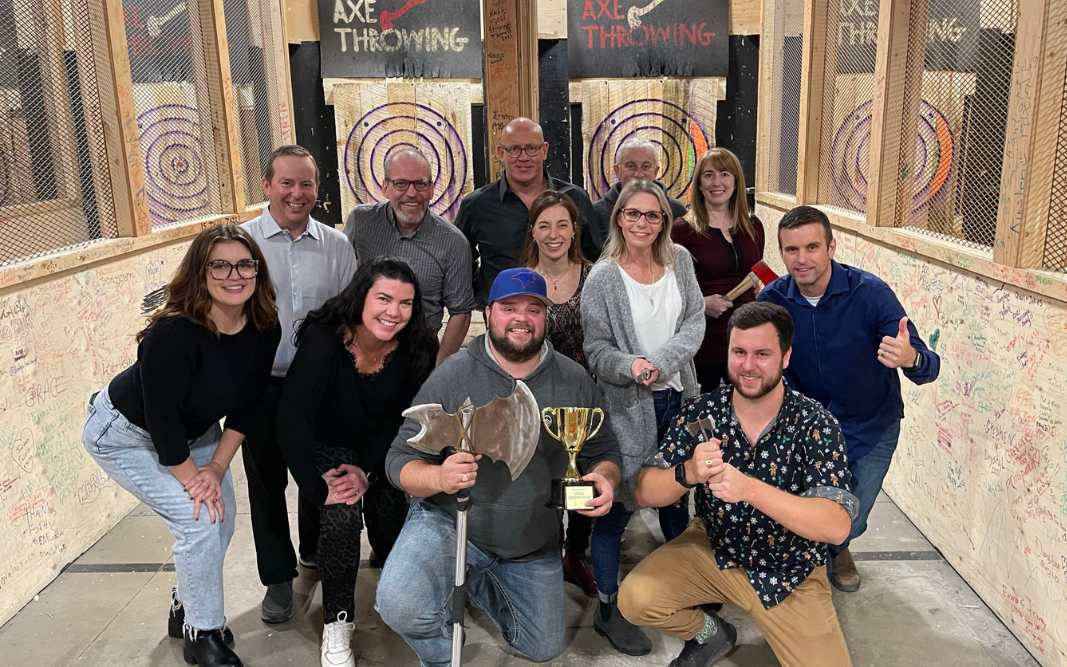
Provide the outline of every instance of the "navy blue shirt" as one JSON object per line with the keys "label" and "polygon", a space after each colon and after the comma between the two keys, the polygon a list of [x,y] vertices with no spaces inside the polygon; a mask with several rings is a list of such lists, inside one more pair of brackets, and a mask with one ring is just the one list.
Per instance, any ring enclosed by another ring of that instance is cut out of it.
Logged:
{"label": "navy blue shirt", "polygon": [[[849,460],[857,460],[870,451],[887,429],[904,416],[899,376],[896,370],[885,367],[878,359],[877,351],[883,337],[898,335],[900,319],[907,315],[893,291],[884,281],[868,272],[831,260],[831,275],[828,287],[816,306],[812,306],[801,293],[792,277],[784,275],[766,287],[757,299],[784,306],[792,316],[795,328],[790,362],[785,374],[791,386],[822,404],[840,421],[847,445]],[[904,375],[917,385],[936,380],[940,369],[940,357],[926,346],[909,319],[910,344],[922,357],[920,369],[903,369]]]}

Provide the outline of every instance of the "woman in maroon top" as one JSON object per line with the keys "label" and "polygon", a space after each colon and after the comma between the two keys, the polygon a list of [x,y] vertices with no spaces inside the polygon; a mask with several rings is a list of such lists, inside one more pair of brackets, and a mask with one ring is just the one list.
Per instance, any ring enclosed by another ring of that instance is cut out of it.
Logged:
{"label": "woman in maroon top", "polygon": [[[548,309],[547,337],[557,351],[588,369],[584,348],[584,333],[581,321],[580,300],[583,287],[591,266],[581,250],[581,233],[576,205],[565,193],[548,190],[540,194],[530,205],[528,229],[519,265],[533,269],[545,277],[552,306]],[[564,579],[580,586],[588,596],[596,593],[595,580],[586,555],[592,527],[592,519],[577,512],[569,512],[563,562]]]}
{"label": "woman in maroon top", "polygon": [[707,392],[728,381],[726,369],[727,351],[726,325],[734,307],[755,300],[756,290],[749,290],[732,302],[723,297],[744,279],[752,266],[763,258],[765,240],[763,224],[755,217],[749,214],[744,177],[740,163],[735,154],[725,148],[715,147],[706,152],[697,163],[690,189],[692,206],[686,216],[675,221],[672,228],[672,240],[688,249],[695,261],[695,271],[705,301],[706,329],[704,340],[694,359],[701,391]]}

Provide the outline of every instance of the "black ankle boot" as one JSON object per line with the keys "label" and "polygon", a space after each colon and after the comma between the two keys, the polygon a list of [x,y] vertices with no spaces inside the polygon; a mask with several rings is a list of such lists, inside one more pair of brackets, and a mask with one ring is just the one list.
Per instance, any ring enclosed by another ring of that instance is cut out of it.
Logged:
{"label": "black ankle boot", "polygon": [[244,667],[239,657],[223,642],[222,630],[196,631],[190,629],[186,631],[184,639],[184,659],[187,663],[207,667]]}
{"label": "black ankle boot", "polygon": [[[183,639],[183,629],[185,618],[184,606],[176,599],[176,591],[172,591],[172,601],[168,623],[168,634],[170,638]],[[234,637],[232,632],[229,628],[224,626],[222,630],[223,640],[226,646],[232,647],[234,641]]]}

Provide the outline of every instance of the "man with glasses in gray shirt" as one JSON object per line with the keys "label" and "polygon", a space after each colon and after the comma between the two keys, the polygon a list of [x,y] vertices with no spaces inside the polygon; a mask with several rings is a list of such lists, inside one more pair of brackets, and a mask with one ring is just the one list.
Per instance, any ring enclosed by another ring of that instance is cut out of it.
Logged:
{"label": "man with glasses in gray shirt", "polygon": [[[284,379],[295,354],[293,336],[295,323],[346,287],[355,274],[357,263],[352,247],[342,233],[309,217],[318,197],[319,169],[312,155],[301,146],[289,145],[276,148],[267,162],[262,186],[270,204],[260,217],[240,225],[255,239],[265,257],[275,290],[282,337],[274,361],[272,376],[259,406],[257,426],[246,433],[243,459],[248,481],[249,502],[259,577],[268,590],[261,606],[261,619],[268,623],[284,623],[293,617],[292,581],[297,575],[297,557],[291,541],[285,491],[288,481],[288,470],[277,440],[275,420]],[[299,498],[300,563],[314,568],[319,531],[318,507]]]}
{"label": "man with glasses in gray shirt", "polygon": [[462,233],[444,218],[428,209],[434,194],[431,164],[424,154],[412,148],[402,148],[389,154],[384,163],[383,193],[387,201],[357,205],[350,213],[344,227],[344,234],[352,244],[359,262],[366,262],[385,255],[400,256],[410,264],[418,280],[429,326],[435,331],[440,330],[446,306],[450,315],[440,342],[437,363],[459,350],[468,331],[472,311],[476,305],[472,289],[470,249]]}
{"label": "man with glasses in gray shirt", "polygon": [[583,188],[551,177],[544,165],[548,150],[541,127],[529,119],[520,117],[509,122],[502,132],[496,155],[505,164],[505,173],[499,180],[479,188],[463,199],[455,224],[468,239],[473,258],[480,261],[474,272],[476,297],[481,307],[485,307],[490,287],[500,271],[516,267],[523,247],[529,222],[529,206],[538,195],[547,190],[559,191],[569,196],[577,207],[581,229],[581,248],[587,259],[594,261],[598,258],[604,242],[590,198]]}

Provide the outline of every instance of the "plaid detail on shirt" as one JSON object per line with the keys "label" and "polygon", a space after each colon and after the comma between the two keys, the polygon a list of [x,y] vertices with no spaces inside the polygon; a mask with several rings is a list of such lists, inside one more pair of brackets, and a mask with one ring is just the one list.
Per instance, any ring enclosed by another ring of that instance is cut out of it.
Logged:
{"label": "plaid detail on shirt", "polygon": [[389,201],[358,205],[348,215],[343,231],[353,245],[360,264],[382,256],[394,256],[402,258],[410,264],[418,279],[428,324],[435,331],[440,330],[445,306],[451,315],[469,313],[477,307],[473,293],[471,272],[472,268],[470,247],[464,235],[450,222],[433,212],[428,210],[421,226],[413,234],[401,235],[395,224],[394,214]]}
{"label": "plaid detail on shirt", "polygon": [[[746,475],[794,495],[826,497],[838,502],[855,517],[856,499],[849,489],[850,480],[845,443],[837,420],[816,402],[787,387],[779,413],[753,446],[749,442],[732,409],[733,387],[727,386],[702,395],[686,404],[665,436],[658,452],[649,463],[658,467],[673,467],[689,459],[696,444],[705,440],[704,434],[687,426],[702,418],[711,418],[713,437],[720,440],[724,460]],[[737,567],[744,569],[762,604],[769,609],[781,602],[818,567],[826,563],[824,544],[798,536],[747,503],[726,503],[713,496],[704,485],[699,485],[695,498],[697,515],[702,518],[720,570]]]}

